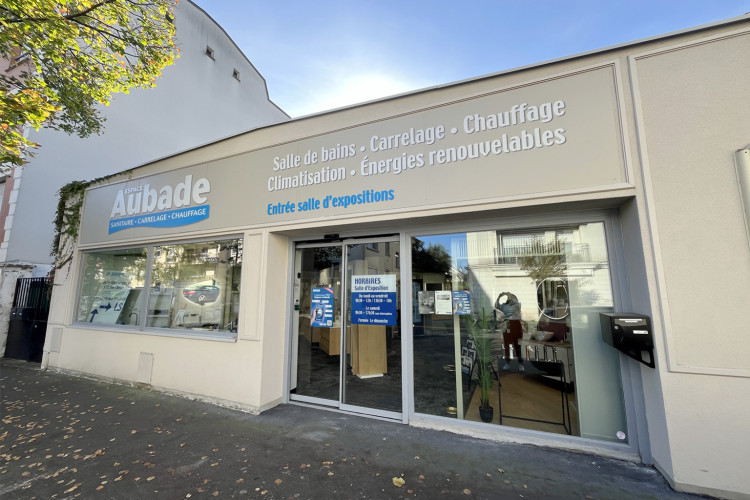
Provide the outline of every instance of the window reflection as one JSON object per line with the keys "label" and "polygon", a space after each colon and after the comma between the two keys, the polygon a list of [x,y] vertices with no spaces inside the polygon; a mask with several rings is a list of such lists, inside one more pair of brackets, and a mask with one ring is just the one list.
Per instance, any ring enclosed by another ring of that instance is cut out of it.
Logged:
{"label": "window reflection", "polygon": [[[614,441],[617,432],[626,429],[617,355],[603,345],[598,327],[598,313],[614,310],[604,227],[601,222],[521,231],[493,231],[423,236],[412,238],[415,408],[416,412]],[[455,299],[457,292],[468,305],[463,312],[438,310],[429,303],[446,290]],[[486,408],[480,413],[481,406],[492,407],[491,417]]]}
{"label": "window reflection", "polygon": [[241,240],[235,239],[155,247],[151,278],[148,313],[146,326],[151,327],[236,331],[239,308],[239,291],[242,257]]}
{"label": "window reflection", "polygon": [[148,286],[146,281],[149,247],[88,252],[83,257],[81,286],[75,321],[82,322],[139,326],[144,324],[143,314],[145,309],[145,326],[153,328],[187,329],[226,332],[236,332],[238,326],[240,282],[242,259],[242,239],[229,239],[215,241],[154,246]]}
{"label": "window reflection", "polygon": [[138,325],[138,307],[141,291],[144,285],[147,257],[146,248],[134,248],[97,252],[85,254],[83,261],[83,273],[81,281],[81,290],[75,321],[93,323]]}

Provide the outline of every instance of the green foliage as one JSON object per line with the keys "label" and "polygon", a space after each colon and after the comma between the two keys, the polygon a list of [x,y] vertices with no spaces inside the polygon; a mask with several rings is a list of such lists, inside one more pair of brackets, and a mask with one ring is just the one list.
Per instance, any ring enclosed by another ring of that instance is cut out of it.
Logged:
{"label": "green foliage", "polygon": [[481,317],[475,319],[469,316],[464,316],[464,324],[468,333],[474,342],[477,356],[476,361],[478,387],[480,391],[480,407],[490,407],[489,394],[493,384],[493,378],[491,370],[491,363],[493,362],[492,341],[492,337],[490,333],[490,319],[483,309]]}
{"label": "green foliage", "polygon": [[63,186],[59,191],[59,200],[54,223],[55,235],[53,242],[51,254],[55,259],[54,265],[54,269],[59,269],[69,262],[73,252],[69,251],[67,242],[75,242],[77,239],[85,190],[92,183],[84,181],[73,181]]}
{"label": "green foliage", "polygon": [[24,151],[30,156],[30,149],[39,146],[23,138],[22,127],[26,125],[39,129],[42,125],[82,137],[101,132],[104,120],[96,108],[98,104],[108,105],[111,94],[137,87],[152,87],[164,67],[172,64],[179,50],[175,46],[175,28],[171,21],[173,9],[178,0],[72,0],[65,2],[50,0],[0,0],[0,57],[12,62],[13,70],[0,72],[0,169],[24,163]]}
{"label": "green foliage", "polygon": [[519,264],[521,269],[528,272],[529,277],[538,282],[550,277],[559,277],[567,275],[567,264],[565,252],[564,243],[557,239],[551,242],[547,242],[537,239],[535,239],[528,244],[524,256],[520,257]]}
{"label": "green foliage", "polygon": [[413,238],[412,243],[412,264],[414,269],[423,273],[434,273],[446,275],[451,271],[451,255],[444,245],[440,244],[431,244],[425,248],[425,242],[417,238]]}
{"label": "green foliage", "polygon": [[23,164],[23,151],[39,145],[28,140],[23,134],[23,125],[26,124],[37,129],[46,121],[55,110],[54,105],[47,101],[41,93],[36,90],[28,88],[21,91],[12,93],[1,83],[4,77],[0,74],[0,169]]}
{"label": "green foliage", "polygon": [[51,250],[51,255],[55,259],[51,275],[54,276],[55,271],[62,268],[72,259],[73,251],[73,245],[77,240],[79,232],[85,191],[90,186],[115,177],[132,174],[132,170],[119,173],[111,174],[88,181],[72,181],[62,187],[58,192],[59,199],[54,222],[54,228],[55,234]]}

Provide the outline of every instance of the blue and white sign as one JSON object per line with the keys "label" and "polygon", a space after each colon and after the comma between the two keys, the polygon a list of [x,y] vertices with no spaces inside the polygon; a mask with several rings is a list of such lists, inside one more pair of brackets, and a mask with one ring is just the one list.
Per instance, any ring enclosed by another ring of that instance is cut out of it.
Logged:
{"label": "blue and white sign", "polygon": [[461,291],[453,291],[453,315],[471,315],[471,309],[470,292],[466,290]]}
{"label": "blue and white sign", "polygon": [[208,204],[200,206],[183,208],[165,212],[148,214],[118,219],[109,220],[109,234],[126,229],[138,227],[174,227],[192,224],[207,219],[209,215],[210,206]]}
{"label": "blue and white sign", "polygon": [[317,287],[312,289],[310,323],[310,327],[332,327],[334,322],[334,293],[332,289],[324,287]]}
{"label": "blue and white sign", "polygon": [[388,274],[384,275],[352,275],[351,294],[351,323],[355,324],[396,326],[398,321],[397,314],[397,283],[395,274]]}
{"label": "blue and white sign", "polygon": [[208,195],[212,189],[208,178],[199,178],[194,180],[193,175],[187,174],[183,181],[175,184],[166,184],[159,187],[153,187],[150,183],[125,187],[117,191],[110,215],[109,228],[109,234],[123,230],[138,227],[153,227],[164,228],[181,226],[195,223],[207,219],[209,215]]}
{"label": "blue and white sign", "polygon": [[89,322],[94,323],[98,323],[115,324],[119,316],[125,302],[131,291],[130,280],[125,272],[118,270],[104,270],[103,277],[97,298],[94,302],[94,306],[90,313]]}

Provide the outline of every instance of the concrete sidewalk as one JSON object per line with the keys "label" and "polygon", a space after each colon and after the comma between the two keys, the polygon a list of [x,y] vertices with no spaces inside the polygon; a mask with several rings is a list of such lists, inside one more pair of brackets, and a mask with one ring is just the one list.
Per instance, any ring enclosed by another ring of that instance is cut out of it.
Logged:
{"label": "concrete sidewalk", "polygon": [[[685,499],[702,497],[674,492],[656,470],[645,466],[585,454],[528,446],[490,442],[448,433],[292,405],[282,405],[257,416],[149,390],[94,381],[37,369],[38,365],[4,359],[0,361],[2,426],[0,430],[0,497],[5,499],[57,498],[194,498],[331,499],[460,498],[493,499],[514,498],[537,499],[562,498],[589,499]],[[403,486],[394,486],[394,477],[403,480]]]}

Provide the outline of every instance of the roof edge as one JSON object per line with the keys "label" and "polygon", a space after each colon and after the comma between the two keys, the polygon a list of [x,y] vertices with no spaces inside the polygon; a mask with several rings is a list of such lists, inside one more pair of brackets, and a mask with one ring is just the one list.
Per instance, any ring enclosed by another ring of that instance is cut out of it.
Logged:
{"label": "roof edge", "polygon": [[[346,110],[437,90],[450,88],[468,83],[475,82],[564,62],[583,58],[645,44],[709,30],[719,27],[750,22],[750,12],[743,15],[697,26],[613,45],[552,59],[521,66],[451,82],[427,87],[331,109],[292,118],[288,121],[263,125],[222,138],[205,143],[196,145],[188,149],[176,152],[112,174],[114,176],[125,173],[144,167],[193,151],[263,129],[288,124],[293,121],[310,119]],[[219,28],[223,29],[210,15],[206,14]],[[206,13],[190,0],[186,0],[192,5]],[[233,44],[235,42],[229,37]]]}

